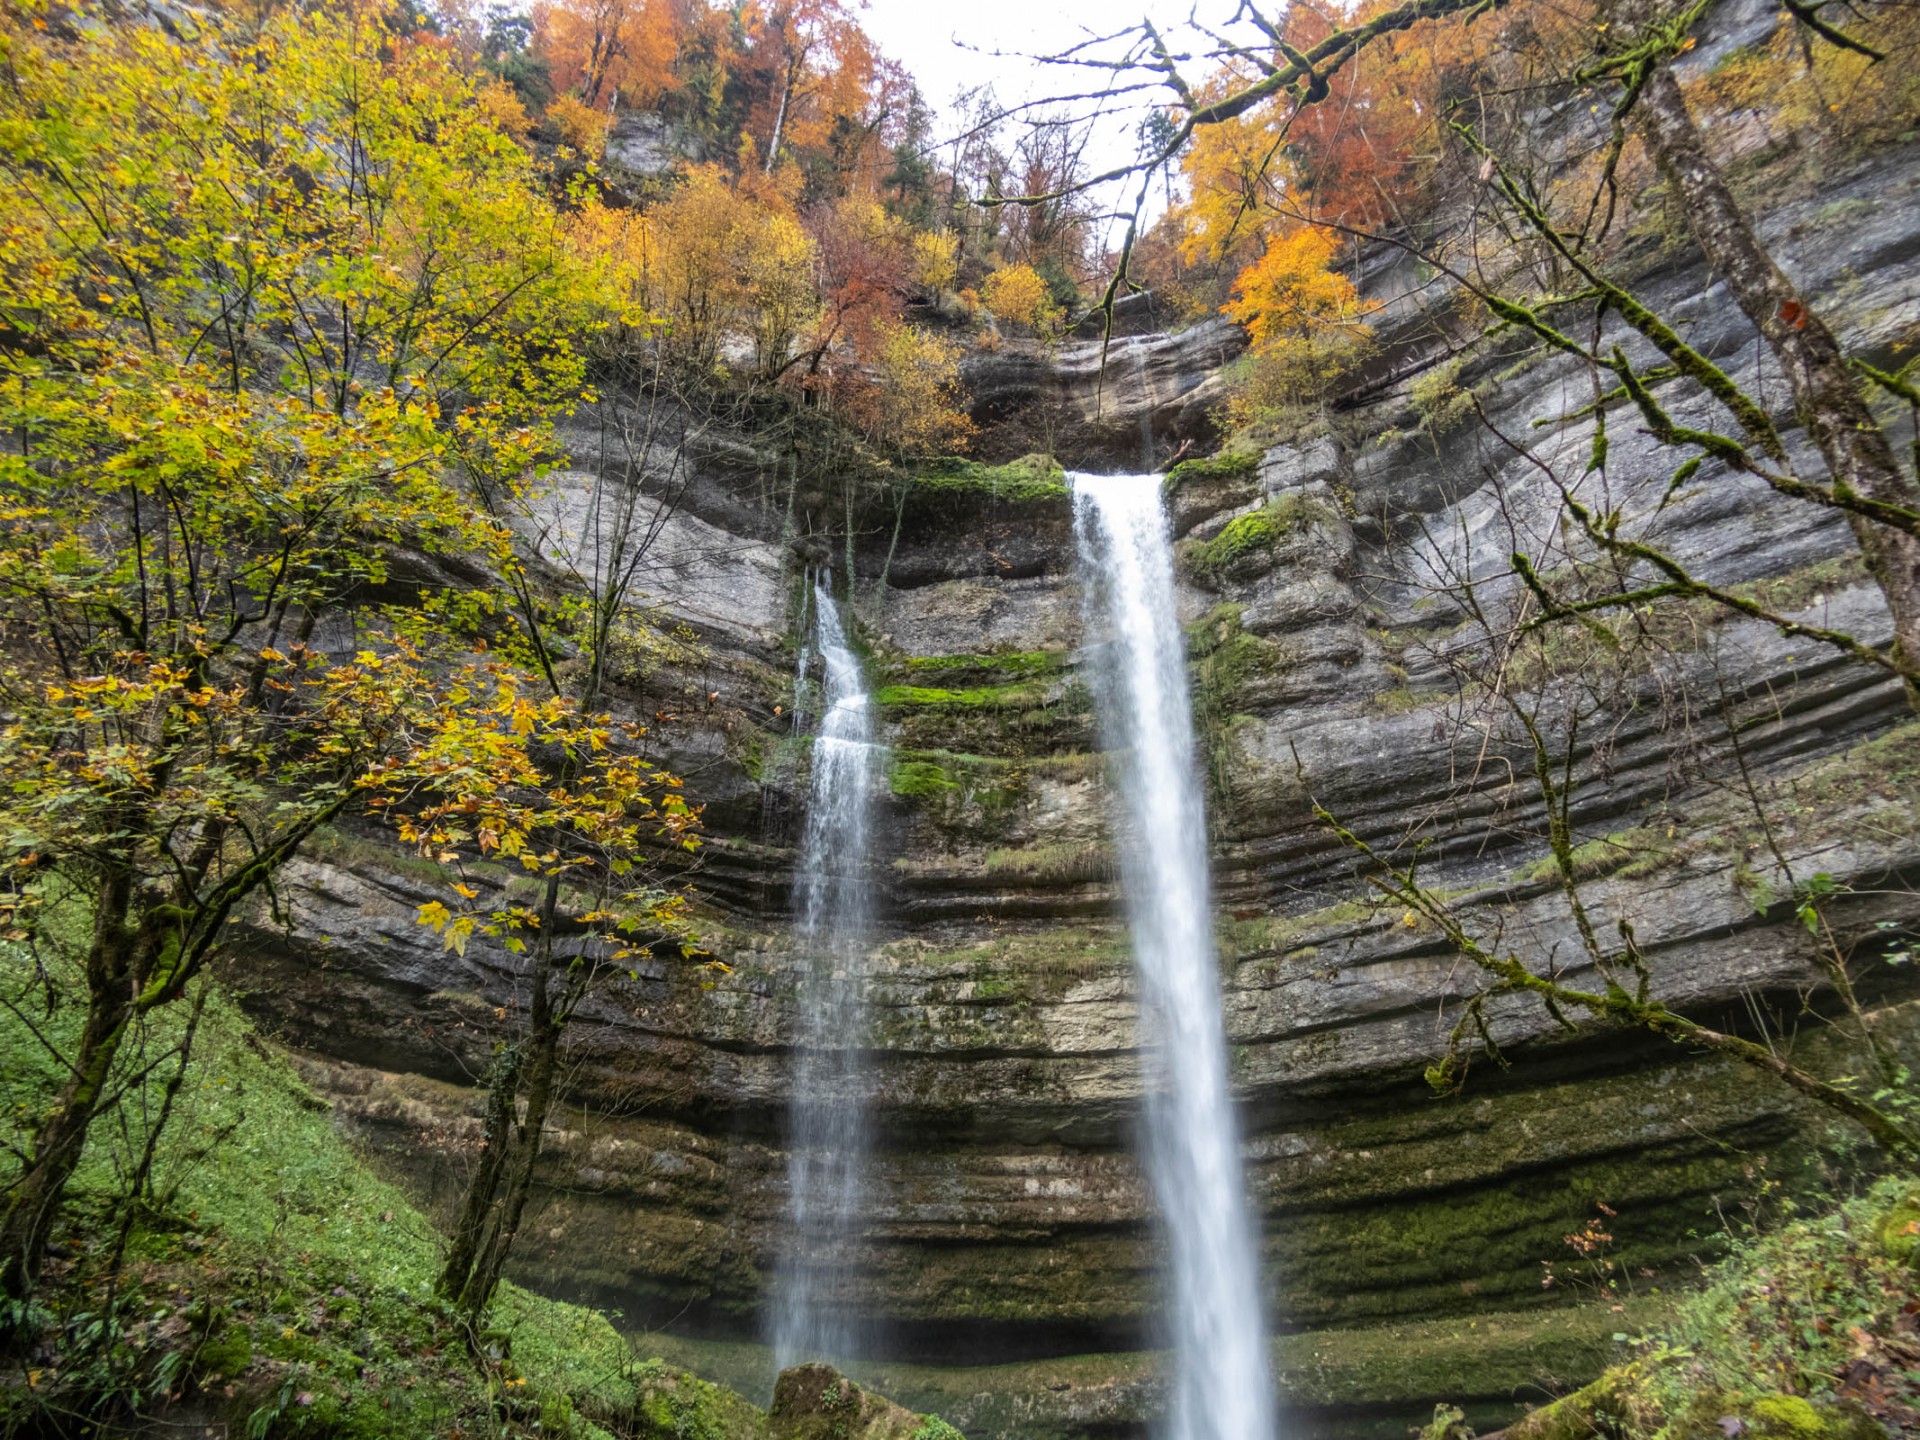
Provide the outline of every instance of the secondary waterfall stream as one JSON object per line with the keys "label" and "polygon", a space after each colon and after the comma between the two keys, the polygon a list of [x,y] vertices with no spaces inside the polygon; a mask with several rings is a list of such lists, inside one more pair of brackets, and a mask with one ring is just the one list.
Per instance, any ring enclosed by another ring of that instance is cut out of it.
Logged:
{"label": "secondary waterfall stream", "polygon": [[1072,475],[1075,533],[1087,605],[1096,698],[1122,801],[1122,875],[1153,1071],[1147,1084],[1145,1163],[1161,1214],[1169,1263],[1166,1315],[1173,1356],[1167,1440],[1271,1440],[1274,1422],[1259,1285],[1260,1261],[1245,1197],[1245,1180],[1229,1092],[1201,781],[1195,750],[1183,634],[1175,608],[1171,541],[1157,475],[1108,476]]}
{"label": "secondary waterfall stream", "polygon": [[809,793],[796,888],[797,938],[804,965],[798,992],[799,1025],[789,1123],[788,1226],[780,1261],[771,1339],[779,1368],[810,1359],[845,1359],[856,1350],[851,1289],[858,1281],[858,1242],[869,1141],[862,1072],[866,1030],[866,939],[872,916],[872,889],[868,871],[870,798],[882,754],[873,737],[873,714],[858,655],[852,648],[828,575],[810,581],[814,621],[800,655],[796,694],[804,694],[815,654],[824,670],[818,730],[812,742]]}

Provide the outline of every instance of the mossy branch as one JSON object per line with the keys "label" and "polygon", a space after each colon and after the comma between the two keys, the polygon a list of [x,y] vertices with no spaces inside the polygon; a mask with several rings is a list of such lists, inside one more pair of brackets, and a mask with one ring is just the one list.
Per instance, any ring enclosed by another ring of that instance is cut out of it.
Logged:
{"label": "mossy branch", "polygon": [[1920,684],[1920,666],[1897,649],[1885,650],[1868,645],[1847,632],[1794,620],[1742,595],[1698,579],[1670,554],[1656,547],[1622,537],[1618,532],[1619,512],[1611,512],[1603,523],[1592,510],[1568,494],[1564,502],[1591,541],[1611,554],[1650,565],[1668,578],[1662,583],[1575,601],[1555,598],[1526,556],[1516,553],[1511,557],[1516,574],[1541,603],[1544,610],[1524,627],[1532,630],[1561,619],[1577,619],[1595,612],[1623,609],[1665,598],[1698,598],[1770,625],[1783,635],[1811,640],[1886,671],[1910,684]]}
{"label": "mossy branch", "polygon": [[[1492,167],[1502,194],[1533,230],[1600,296],[1603,309],[1611,309],[1663,353],[1679,372],[1700,384],[1724,404],[1764,453],[1783,464],[1787,453],[1775,426],[1763,408],[1744,393],[1727,374],[1681,338],[1664,320],[1621,286],[1603,276],[1573,248],[1537,199],[1528,194],[1470,126],[1455,120],[1449,126]],[[1578,353],[1592,358],[1586,347],[1575,347]]]}
{"label": "mossy branch", "polygon": [[[1716,1030],[1680,1014],[1647,995],[1646,968],[1629,928],[1622,927],[1627,949],[1622,956],[1642,977],[1636,994],[1608,978],[1602,991],[1585,990],[1534,972],[1515,955],[1498,953],[1480,942],[1441,899],[1419,884],[1412,873],[1385,862],[1373,847],[1315,801],[1312,813],[1344,844],[1379,867],[1367,880],[1386,896],[1434,924],[1456,951],[1490,977],[1493,983],[1467,1002],[1474,1033],[1488,1037],[1484,1009],[1487,1000],[1502,994],[1532,994],[1564,1026],[1568,1012],[1583,1012],[1598,1022],[1643,1029],[1678,1043],[1696,1045],[1771,1074],[1801,1094],[1860,1126],[1888,1154],[1910,1169],[1920,1170],[1920,1139],[1898,1120],[1852,1092],[1812,1074],[1760,1044]],[[1464,1031],[1456,1025],[1447,1055],[1427,1073],[1439,1088],[1455,1089],[1465,1068],[1458,1045]]]}

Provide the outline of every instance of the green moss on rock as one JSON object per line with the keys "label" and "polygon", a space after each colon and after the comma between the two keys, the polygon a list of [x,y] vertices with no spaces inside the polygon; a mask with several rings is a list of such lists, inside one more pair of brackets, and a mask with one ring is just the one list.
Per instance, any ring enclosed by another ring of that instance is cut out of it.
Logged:
{"label": "green moss on rock", "polygon": [[1593,1440],[1597,1436],[1617,1440],[1724,1440],[1731,1435],[1753,1440],[1884,1440],[1884,1431],[1865,1413],[1845,1402],[1815,1403],[1795,1393],[1742,1395],[1711,1388],[1688,1392],[1678,1404],[1662,1403],[1672,1392],[1672,1378],[1662,1372],[1675,1366],[1675,1357],[1656,1351],[1652,1356],[1610,1369],[1591,1384],[1535,1411],[1506,1429],[1507,1440]]}
{"label": "green moss on rock", "polygon": [[891,685],[880,688],[873,697],[883,709],[933,708],[947,710],[1006,709],[1023,710],[1047,703],[1046,691],[1033,685],[1014,684],[966,689],[951,689],[910,685]]}
{"label": "green moss on rock", "polygon": [[1083,750],[1091,738],[1092,709],[1090,693],[1077,679],[1063,676],[960,688],[902,684],[883,686],[874,693],[883,715],[894,728],[894,743],[906,750],[1008,758],[1053,750]]}
{"label": "green moss on rock", "polygon": [[899,665],[911,684],[938,676],[951,684],[957,679],[977,684],[1008,683],[1056,674],[1066,669],[1070,659],[1068,651],[997,651],[908,657]]}
{"label": "green moss on rock", "polygon": [[1592,1383],[1535,1411],[1506,1429],[1507,1440],[1592,1440],[1596,1437],[1613,1437],[1618,1440],[1650,1435],[1663,1424],[1663,1414],[1648,1396],[1644,1367],[1638,1362],[1610,1369]]}
{"label": "green moss on rock", "polygon": [[[1616,832],[1581,843],[1573,848],[1570,855],[1576,879],[1584,880],[1616,875],[1622,878],[1642,878],[1678,862],[1683,854],[1664,830],[1652,825]],[[1528,864],[1515,873],[1515,879],[1524,882],[1551,880],[1558,875],[1558,863],[1550,854]]]}
{"label": "green moss on rock", "polygon": [[1875,1237],[1884,1253],[1899,1262],[1920,1269],[1920,1191],[1903,1197],[1877,1218],[1874,1224]]}
{"label": "green moss on rock", "polygon": [[890,794],[907,805],[950,844],[991,842],[1005,837],[1022,811],[1029,792],[1030,767],[1017,760],[933,750],[894,750],[888,774]]}
{"label": "green moss on rock", "polygon": [[987,465],[959,458],[944,460],[914,476],[912,482],[923,497],[944,500],[973,501],[986,500],[1017,504],[1047,503],[1065,500],[1070,495],[1062,466],[1050,455],[1033,453],[1001,465]]}
{"label": "green moss on rock", "polygon": [[1231,451],[1182,461],[1171,468],[1165,478],[1164,487],[1169,493],[1184,486],[1203,482],[1252,478],[1258,471],[1260,456],[1252,451]]}
{"label": "green moss on rock", "polygon": [[1289,492],[1273,499],[1259,509],[1234,519],[1211,539],[1191,546],[1187,556],[1187,567],[1196,578],[1213,584],[1229,577],[1230,573],[1273,548],[1280,540],[1306,525],[1338,517],[1327,503],[1297,492]]}
{"label": "green moss on rock", "polygon": [[955,1428],[934,1417],[918,1415],[876,1394],[822,1363],[795,1366],[779,1374],[769,1415],[769,1432],[773,1440],[965,1440]]}
{"label": "green moss on rock", "polygon": [[638,1440],[764,1440],[768,1433],[768,1417],[736,1393],[655,1359],[639,1367],[631,1378],[637,1395],[629,1420],[621,1432]]}
{"label": "green moss on rock", "polygon": [[916,798],[943,794],[957,790],[960,786],[939,763],[927,760],[909,759],[895,756],[889,770],[889,789],[894,795],[905,798]]}

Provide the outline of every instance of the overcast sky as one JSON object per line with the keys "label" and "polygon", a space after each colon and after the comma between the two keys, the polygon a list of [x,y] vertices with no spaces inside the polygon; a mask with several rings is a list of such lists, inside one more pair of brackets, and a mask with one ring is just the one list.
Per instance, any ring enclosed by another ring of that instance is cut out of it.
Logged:
{"label": "overcast sky", "polygon": [[[1003,106],[1093,87],[1100,73],[1032,63],[1019,56],[1057,53],[1092,36],[1109,34],[1142,18],[1141,0],[993,0],[872,0],[856,14],[884,54],[903,63],[942,122],[936,133],[950,133],[956,95],[990,82]],[[1087,152],[1088,164],[1102,170],[1132,159],[1138,149],[1137,128],[1147,106],[1142,100],[1124,113],[1094,120]],[[1146,0],[1170,38],[1178,32],[1192,0]],[[1203,1],[1201,9],[1231,13],[1231,0]],[[1109,195],[1105,202],[1118,205],[1119,197]]]}
{"label": "overcast sky", "polygon": [[864,27],[886,54],[904,63],[918,81],[928,102],[944,111],[958,92],[991,81],[1004,101],[1059,88],[1061,74],[980,51],[1050,53],[1135,18],[1129,9],[1116,7],[1110,0],[873,0],[859,15]]}

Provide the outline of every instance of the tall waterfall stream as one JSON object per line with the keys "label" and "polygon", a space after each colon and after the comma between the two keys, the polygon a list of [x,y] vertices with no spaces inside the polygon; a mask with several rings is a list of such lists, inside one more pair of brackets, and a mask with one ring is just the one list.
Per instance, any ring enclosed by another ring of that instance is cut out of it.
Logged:
{"label": "tall waterfall stream", "polygon": [[1176,614],[1170,534],[1161,501],[1159,475],[1111,476],[1073,475],[1074,526],[1085,593],[1096,699],[1121,798],[1122,873],[1150,1057],[1145,1116],[1145,1164],[1160,1210],[1169,1264],[1165,1313],[1174,1362],[1165,1434],[1169,1440],[1271,1440],[1274,1422],[1258,1283],[1260,1268],[1229,1092],[1201,781],[1196,761],[1183,632]]}
{"label": "tall waterfall stream", "polygon": [[809,585],[815,619],[800,653],[798,690],[804,694],[815,654],[825,670],[818,729],[812,744],[810,785],[796,892],[799,945],[808,964],[798,987],[799,1029],[789,1124],[788,1221],[770,1336],[779,1368],[810,1359],[848,1358],[857,1348],[850,1288],[859,1283],[858,1251],[869,1140],[861,1071],[866,1035],[866,944],[873,908],[869,863],[871,794],[883,754],[874,739],[873,709],[857,654],[852,648],[828,576],[821,574]]}
{"label": "tall waterfall stream", "polygon": [[[1160,497],[1161,476],[1074,476],[1074,528],[1085,595],[1095,693],[1121,799],[1122,867],[1150,1067],[1146,1088],[1144,1162],[1160,1211],[1168,1261],[1165,1337],[1173,1351],[1165,1440],[1272,1440],[1275,1430],[1259,1289],[1259,1263],[1229,1091],[1201,782],[1196,760],[1183,635],[1175,609],[1171,541]],[[799,661],[799,693],[805,695],[816,656],[824,671],[796,896],[799,938],[804,956],[789,1136],[789,1217],[770,1335],[779,1368],[816,1358],[851,1359],[862,1347],[852,1322],[870,1141],[861,1070],[867,1022],[865,949],[871,927],[870,810],[883,752],[875,740],[872,702],[826,575],[811,583],[813,618]]]}

